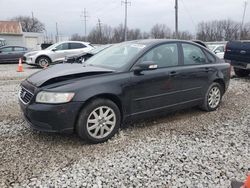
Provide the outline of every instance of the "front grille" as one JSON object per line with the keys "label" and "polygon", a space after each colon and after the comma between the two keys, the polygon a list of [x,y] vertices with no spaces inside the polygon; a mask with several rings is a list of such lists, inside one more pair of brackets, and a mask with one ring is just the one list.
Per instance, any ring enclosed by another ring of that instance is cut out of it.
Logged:
{"label": "front grille", "polygon": [[19,93],[19,97],[21,101],[25,104],[28,104],[31,100],[34,95],[29,91],[26,89],[22,87]]}

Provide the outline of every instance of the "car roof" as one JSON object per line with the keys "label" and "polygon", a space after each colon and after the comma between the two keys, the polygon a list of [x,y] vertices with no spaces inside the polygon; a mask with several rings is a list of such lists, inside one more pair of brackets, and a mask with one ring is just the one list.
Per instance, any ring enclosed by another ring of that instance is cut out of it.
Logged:
{"label": "car roof", "polygon": [[7,45],[0,47],[1,48],[16,47],[25,48],[27,49],[27,48],[23,46],[18,46],[10,45]]}
{"label": "car roof", "polygon": [[90,44],[90,42],[78,41],[60,41],[62,42],[58,42],[58,44],[67,43],[77,43]]}
{"label": "car roof", "polygon": [[168,42],[182,42],[194,44],[201,46],[205,48],[205,47],[195,42],[190,40],[186,40],[172,39],[141,39],[143,40],[139,40],[127,41],[127,43],[133,43],[140,44],[144,45],[149,46],[160,44]]}

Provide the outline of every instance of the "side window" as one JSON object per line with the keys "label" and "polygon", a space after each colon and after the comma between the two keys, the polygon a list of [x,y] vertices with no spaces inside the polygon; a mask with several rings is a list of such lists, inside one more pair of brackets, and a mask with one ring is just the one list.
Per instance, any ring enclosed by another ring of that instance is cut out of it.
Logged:
{"label": "side window", "polygon": [[0,51],[5,52],[12,52],[12,47],[5,47],[7,48],[2,48]]}
{"label": "side window", "polygon": [[60,50],[68,50],[69,48],[69,43],[63,43],[59,45],[55,48],[59,51]]}
{"label": "side window", "polygon": [[184,58],[184,65],[202,64],[206,63],[207,62],[205,54],[203,52],[200,47],[190,44],[183,43],[182,45]]}
{"label": "side window", "polygon": [[214,57],[215,56],[210,53],[204,50],[205,53],[207,57],[209,63],[214,63],[216,60],[216,58]]}
{"label": "side window", "polygon": [[86,46],[84,44],[80,43],[70,43],[70,49],[76,49],[85,48]]}
{"label": "side window", "polygon": [[158,67],[158,68],[165,67],[177,66],[178,64],[178,49],[177,44],[173,44],[165,44],[154,48],[148,52],[142,57],[142,61],[152,61],[159,66]]}
{"label": "side window", "polygon": [[14,47],[14,51],[25,51],[25,48],[19,47]]}

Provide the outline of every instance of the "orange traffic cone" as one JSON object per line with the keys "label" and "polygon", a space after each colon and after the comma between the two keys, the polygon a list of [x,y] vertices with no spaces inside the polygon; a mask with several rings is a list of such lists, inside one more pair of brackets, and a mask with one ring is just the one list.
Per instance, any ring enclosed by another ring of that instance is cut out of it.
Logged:
{"label": "orange traffic cone", "polygon": [[244,183],[243,188],[250,188],[250,172],[248,172],[248,175]]}
{"label": "orange traffic cone", "polygon": [[17,72],[23,72],[22,59],[20,57],[19,60],[18,68]]}

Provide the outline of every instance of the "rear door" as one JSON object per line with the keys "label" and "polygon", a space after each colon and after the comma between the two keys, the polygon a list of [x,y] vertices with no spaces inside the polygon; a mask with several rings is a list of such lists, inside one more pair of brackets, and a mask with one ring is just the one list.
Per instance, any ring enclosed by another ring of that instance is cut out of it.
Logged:
{"label": "rear door", "polygon": [[200,101],[203,100],[204,95],[206,90],[207,90],[209,84],[209,80],[210,76],[216,72],[216,69],[215,69],[213,64],[216,60],[216,58],[212,55],[204,50],[200,47],[196,45],[189,43],[182,43],[182,60],[183,58],[181,69],[179,73],[182,79],[183,80],[182,85],[183,100],[186,102],[195,103]]}
{"label": "rear door", "polygon": [[15,61],[19,61],[17,60],[22,57],[24,54],[25,52],[26,54],[27,49],[23,47],[14,47],[13,52],[13,57]]}
{"label": "rear door", "polygon": [[69,44],[69,50],[67,51],[67,55],[78,55],[84,52],[84,50],[86,47],[84,44],[75,42],[73,43],[74,42],[70,43]]}

